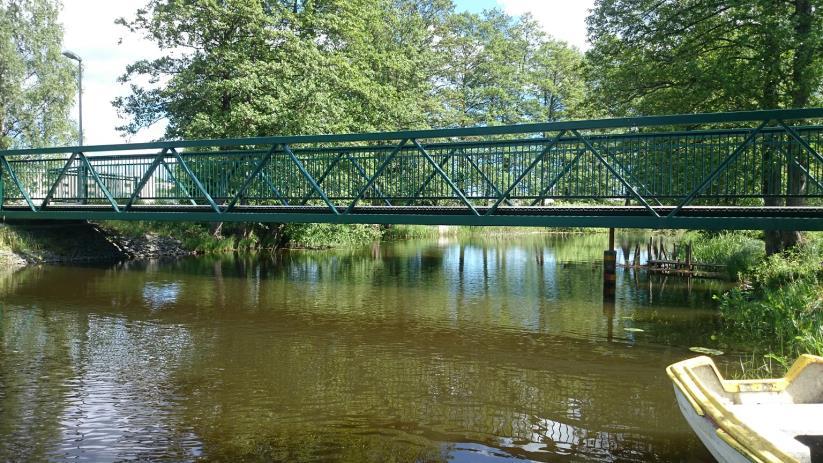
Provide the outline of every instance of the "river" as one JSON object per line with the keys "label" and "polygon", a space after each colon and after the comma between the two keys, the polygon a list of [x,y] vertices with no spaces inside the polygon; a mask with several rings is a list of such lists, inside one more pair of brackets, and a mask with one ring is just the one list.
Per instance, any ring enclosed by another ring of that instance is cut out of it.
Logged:
{"label": "river", "polygon": [[615,303],[604,305],[601,291],[604,235],[525,235],[513,237],[453,238],[382,243],[351,250],[290,251],[263,258],[232,256],[86,266],[39,266],[0,276],[0,461],[116,461],[138,459],[158,461],[425,461],[484,462],[527,460],[548,461],[712,461],[680,415],[664,367],[690,355],[689,346],[711,346],[719,325],[712,296],[725,288],[722,282],[657,276],[626,269],[618,270]]}

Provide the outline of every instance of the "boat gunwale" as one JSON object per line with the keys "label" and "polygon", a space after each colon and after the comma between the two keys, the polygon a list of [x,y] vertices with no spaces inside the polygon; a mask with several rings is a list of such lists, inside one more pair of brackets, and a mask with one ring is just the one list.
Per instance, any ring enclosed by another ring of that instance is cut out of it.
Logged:
{"label": "boat gunwale", "polygon": [[[753,430],[738,418],[720,399],[715,392],[707,387],[697,377],[693,370],[699,367],[708,366],[712,369],[724,391],[731,394],[748,393],[769,393],[785,391],[808,366],[815,364],[823,364],[823,358],[805,354],[798,358],[783,378],[739,380],[727,380],[723,378],[712,359],[706,356],[700,356],[672,364],[666,370],[673,383],[690,403],[697,414],[711,420],[716,427],[717,431],[721,431],[745,450],[748,458],[756,457],[759,461],[772,462],[797,461],[797,459],[787,454],[770,441]],[[725,437],[718,432],[718,437],[725,441]],[[728,442],[730,446],[736,447]]]}

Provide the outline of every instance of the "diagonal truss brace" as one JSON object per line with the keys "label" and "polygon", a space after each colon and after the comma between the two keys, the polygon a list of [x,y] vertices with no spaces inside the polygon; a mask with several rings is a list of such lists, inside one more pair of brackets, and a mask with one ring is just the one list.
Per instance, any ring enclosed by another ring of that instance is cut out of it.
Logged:
{"label": "diagonal truss brace", "polygon": [[[503,196],[501,192],[498,188],[485,173],[480,168],[476,163],[471,157],[470,155],[463,153],[462,155],[468,161],[475,171],[477,171],[481,177],[494,191],[497,197]],[[512,205],[511,201],[507,198],[505,198],[504,201],[507,205],[511,206]]]}
{"label": "diagonal truss brace", "polygon": [[467,207],[471,210],[474,215],[479,216],[480,214],[476,209],[469,201],[460,189],[434,160],[419,142],[415,139],[412,139],[413,143],[420,153],[422,153],[429,163],[433,166],[436,171],[447,183],[453,191]]}
{"label": "diagonal truss brace", "polygon": [[[333,169],[340,161],[343,157],[343,153],[338,153],[331,163],[326,167],[317,180],[317,185],[322,185],[322,183],[325,179],[330,173]],[[301,199],[299,204],[305,205],[312,196],[312,192],[307,192]]]}
{"label": "diagonal truss brace", "polygon": [[587,138],[583,137],[575,128],[571,131],[576,137],[584,143],[588,149],[624,186],[652,215],[659,218],[659,215],[637,191],[628,182],[614,167],[610,165],[606,159],[602,157],[598,151]]}
{"label": "diagonal truss brace", "polygon": [[[369,179],[368,175],[365,170],[360,163],[358,163],[356,159],[349,154],[347,154],[348,160],[354,165],[361,177],[365,178],[367,180]],[[388,198],[383,194],[376,181],[372,184],[372,188],[377,195],[389,206],[392,205]]]}
{"label": "diagonal truss brace", "polygon": [[66,162],[58,175],[57,179],[53,182],[42,203],[41,209],[45,209],[48,205],[62,180],[65,176],[68,170],[78,155],[79,153],[73,152],[69,158]]}
{"label": "diagonal truss brace", "polygon": [[779,125],[793,138],[802,146],[814,156],[819,162],[823,163],[823,156],[816,150],[804,139],[800,135],[793,127],[787,125],[784,121],[780,120]]}
{"label": "diagonal truss brace", "polygon": [[287,144],[282,145],[283,149],[298,168],[298,169],[314,190],[323,200],[335,216],[340,214],[334,204],[330,201],[328,197],[302,163],[293,152]]}
{"label": "diagonal truss brace", "polygon": [[5,156],[0,156],[0,163],[2,164],[2,168],[8,171],[8,173],[14,183],[23,196],[30,209],[34,212],[38,211],[37,210],[30,196],[26,190],[21,183],[19,179],[14,171],[11,167]]}
{"label": "diagonal truss brace", "polygon": [[572,160],[564,166],[560,173],[557,174],[538,195],[538,197],[529,205],[533,206],[537,205],[537,203],[544,199],[545,195],[554,188],[555,185],[575,166],[586,150],[584,149],[580,149]]}
{"label": "diagonal truss brace", "polygon": [[288,200],[284,196],[280,190],[276,187],[269,176],[268,176],[265,171],[261,172],[261,176],[277,199],[281,201],[284,205],[288,206],[289,204]]}
{"label": "diagonal truss brace", "polygon": [[766,120],[750,131],[748,136],[744,140],[712,173],[694,190],[681,201],[667,216],[667,218],[673,218],[683,207],[687,205],[715,180],[743,151],[768,124],[771,120]]}
{"label": "diagonal truss brace", "polygon": [[550,152],[566,132],[566,130],[561,130],[556,136],[552,138],[535,158],[520,174],[510,185],[507,189],[487,211],[484,215],[489,216],[493,214],[499,206],[525,177],[530,172],[542,161],[546,154]]}
{"label": "diagonal truss brace", "polygon": [[250,175],[247,176],[242,185],[227,206],[224,212],[228,212],[232,210],[256,177],[270,161],[274,153],[277,151],[278,145],[274,145],[257,164]]}
{"label": "diagonal truss brace", "polygon": [[378,167],[373,175],[368,180],[345,210],[345,214],[350,214],[353,210],[357,203],[376,180],[378,176],[382,173],[392,160],[393,160],[409,140],[405,138],[400,141],[400,142],[389,154],[383,162]]}
{"label": "diagonal truss brace", "polygon": [[170,151],[186,174],[194,183],[199,192],[201,193],[212,208],[218,215],[222,212],[219,207],[201,182],[191,170],[187,164],[180,155],[173,147]]}
{"label": "diagonal truss brace", "polygon": [[163,159],[168,152],[168,149],[163,149],[155,158],[137,184],[129,199],[124,207],[125,210],[129,210],[137,199],[139,198],[140,193],[156,169],[163,163]]}
{"label": "diagonal truss brace", "polygon": [[184,183],[178,181],[176,177],[171,168],[165,160],[165,158],[161,159],[161,164],[165,169],[169,176],[171,180],[182,192],[189,200],[191,204],[196,206],[197,204],[193,197],[190,193],[186,187]]}
{"label": "diagonal truss brace", "polygon": [[[427,177],[417,190],[411,195],[411,199],[407,203],[407,205],[411,204],[411,200],[412,201],[419,198],[419,196],[425,189],[431,181],[437,175],[437,171],[432,171]],[[453,148],[438,164],[441,168],[445,166],[449,159],[455,155],[457,148]]]}
{"label": "diagonal truss brace", "polygon": [[652,191],[641,182],[632,174],[631,170],[626,168],[619,160],[607,147],[603,147],[602,150],[606,155],[607,158],[619,168],[629,181],[633,182],[640,188],[645,191],[646,194],[650,196],[652,201],[653,201],[659,206],[663,205],[657,198],[653,197]]}
{"label": "diagonal truss brace", "polygon": [[111,205],[115,212],[120,212],[120,210],[117,203],[100,177],[98,173],[93,167],[87,157],[81,152],[79,152],[78,155],[81,160],[86,167],[91,173],[96,183],[104,195]]}
{"label": "diagonal truss brace", "polygon": [[815,177],[812,174],[807,168],[800,163],[792,153],[788,149],[782,148],[780,151],[786,158],[789,163],[793,165],[803,173],[807,179],[816,185],[819,189],[823,191],[823,184]]}

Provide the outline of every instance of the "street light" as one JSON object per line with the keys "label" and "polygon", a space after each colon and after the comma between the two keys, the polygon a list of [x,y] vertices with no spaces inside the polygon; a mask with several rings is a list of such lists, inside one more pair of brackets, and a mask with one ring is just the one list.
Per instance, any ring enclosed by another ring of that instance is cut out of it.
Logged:
{"label": "street light", "polygon": [[[79,117],[79,146],[83,146],[83,135],[82,90],[82,73],[83,69],[82,60],[77,54],[65,49],[62,53],[65,57],[78,62],[78,95]],[[78,166],[77,175],[77,195],[80,204],[85,204],[87,196],[87,187],[86,170],[82,163]]]}
{"label": "street light", "polygon": [[83,72],[82,60],[77,54],[67,50],[62,53],[65,57],[74,60],[78,62],[78,95],[79,117],[79,145],[82,146],[83,144],[83,134],[82,91],[82,70]]}

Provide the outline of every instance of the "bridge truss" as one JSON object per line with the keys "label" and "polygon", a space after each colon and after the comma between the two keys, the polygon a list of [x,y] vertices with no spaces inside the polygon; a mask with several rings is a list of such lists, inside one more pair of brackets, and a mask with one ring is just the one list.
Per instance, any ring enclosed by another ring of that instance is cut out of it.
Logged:
{"label": "bridge truss", "polygon": [[415,224],[722,229],[790,229],[823,230],[823,126],[813,124],[823,118],[823,108],[628,118],[380,133],[170,141],[130,144],[24,149],[0,151],[0,214],[6,219],[230,221]]}

